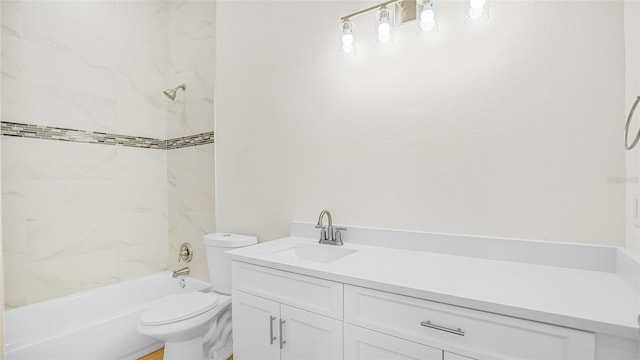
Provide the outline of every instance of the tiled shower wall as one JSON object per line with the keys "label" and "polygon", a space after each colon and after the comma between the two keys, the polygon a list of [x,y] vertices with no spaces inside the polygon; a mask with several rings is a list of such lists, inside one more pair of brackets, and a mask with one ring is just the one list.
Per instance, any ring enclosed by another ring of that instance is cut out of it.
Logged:
{"label": "tiled shower wall", "polygon": [[[4,245],[5,305],[10,308],[49,299],[163,270],[177,261],[177,246],[184,241],[190,242],[198,251],[192,265],[195,274],[206,279],[206,265],[200,243],[201,234],[214,231],[213,204],[213,143],[167,150],[2,136],[2,223]],[[213,132],[213,4],[205,2],[118,1],[74,2],[12,2],[2,1],[2,121],[150,138],[160,140]],[[175,103],[168,100],[161,91],[187,82],[187,93],[179,93]],[[182,25],[188,12],[191,23],[190,28]],[[209,60],[211,72],[200,70]]]}
{"label": "tiled shower wall", "polygon": [[[176,138],[213,131],[213,102],[215,34],[215,4],[211,1],[183,1],[175,5],[170,43],[172,62],[175,69],[174,81],[176,85],[187,82],[187,90],[184,94],[180,92],[175,103],[169,107],[169,119],[167,127],[167,138]],[[207,281],[208,276],[205,250],[201,240],[203,235],[215,231],[214,206],[214,144],[170,150],[168,154],[169,252],[169,269],[175,269],[185,265],[177,262],[178,249],[183,242],[189,242],[194,250],[194,258],[190,264],[191,274]]]}

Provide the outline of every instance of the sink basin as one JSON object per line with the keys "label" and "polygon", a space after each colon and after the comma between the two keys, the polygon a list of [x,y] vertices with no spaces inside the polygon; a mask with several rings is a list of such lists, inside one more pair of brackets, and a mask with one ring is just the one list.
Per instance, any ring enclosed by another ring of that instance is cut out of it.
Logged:
{"label": "sink basin", "polygon": [[303,244],[299,244],[294,244],[284,249],[280,249],[270,254],[271,255],[293,259],[311,261],[321,263],[329,263],[333,262],[358,251],[359,250],[347,249],[330,245]]}

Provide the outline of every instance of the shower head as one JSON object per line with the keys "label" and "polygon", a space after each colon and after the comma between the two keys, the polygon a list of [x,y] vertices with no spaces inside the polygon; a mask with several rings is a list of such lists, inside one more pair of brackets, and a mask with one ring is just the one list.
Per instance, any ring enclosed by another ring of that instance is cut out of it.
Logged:
{"label": "shower head", "polygon": [[167,96],[167,97],[173,101],[175,101],[178,89],[183,89],[181,90],[186,91],[186,84],[184,84],[177,86],[178,87],[172,89],[168,89],[162,92]]}

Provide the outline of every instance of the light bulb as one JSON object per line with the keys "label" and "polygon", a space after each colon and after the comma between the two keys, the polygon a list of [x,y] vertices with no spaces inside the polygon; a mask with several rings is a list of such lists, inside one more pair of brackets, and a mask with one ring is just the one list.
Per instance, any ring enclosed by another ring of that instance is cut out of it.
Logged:
{"label": "light bulb", "polygon": [[353,32],[354,28],[354,24],[347,20],[341,23],[341,33],[342,31],[341,40],[341,48],[342,52],[346,54],[350,54],[355,52],[355,38]]}
{"label": "light bulb", "polygon": [[482,7],[478,8],[470,7],[469,10],[469,18],[474,19],[478,19],[482,16],[483,12],[483,8]]}
{"label": "light bulb", "polygon": [[382,8],[376,13],[375,26],[375,31],[377,38],[378,44],[388,44],[392,43],[393,19],[393,14],[391,10],[387,8]]}
{"label": "light bulb", "polygon": [[468,14],[468,18],[472,20],[484,19],[488,19],[488,15],[487,0],[469,0]]}
{"label": "light bulb", "polygon": [[378,38],[380,42],[385,43],[389,41],[390,39],[390,33],[391,27],[389,23],[380,23],[378,27]]}
{"label": "light bulb", "polygon": [[418,0],[416,4],[416,13],[418,14],[417,25],[419,33],[430,32],[437,32],[438,29],[437,24],[437,10],[435,0]]}
{"label": "light bulb", "polygon": [[431,9],[424,9],[420,14],[420,20],[419,24],[420,30],[424,31],[425,32],[429,32],[433,31],[436,27],[435,18],[435,12]]}
{"label": "light bulb", "polygon": [[349,46],[353,45],[354,40],[354,36],[352,34],[348,33],[342,36],[342,42],[344,46]]}
{"label": "light bulb", "polygon": [[420,16],[420,20],[425,23],[429,22],[433,22],[435,17],[435,12],[431,9],[425,9],[421,12]]}
{"label": "light bulb", "polygon": [[484,7],[486,0],[470,0],[470,7],[476,9],[481,9]]}

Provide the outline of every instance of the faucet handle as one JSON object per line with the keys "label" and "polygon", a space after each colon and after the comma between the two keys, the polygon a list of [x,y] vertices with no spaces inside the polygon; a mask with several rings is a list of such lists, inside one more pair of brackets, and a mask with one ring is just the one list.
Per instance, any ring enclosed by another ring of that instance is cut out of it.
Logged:
{"label": "faucet handle", "polygon": [[343,227],[335,227],[334,230],[335,230],[334,235],[334,239],[337,244],[338,242],[338,245],[343,245],[342,235],[343,235],[341,231],[347,231],[347,228]]}
{"label": "faucet handle", "polygon": [[326,226],[320,225],[316,225],[315,228],[320,229],[321,229],[320,239],[320,243],[321,242],[328,239],[327,235]]}

